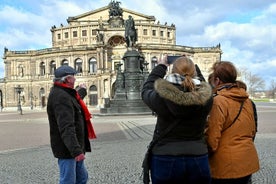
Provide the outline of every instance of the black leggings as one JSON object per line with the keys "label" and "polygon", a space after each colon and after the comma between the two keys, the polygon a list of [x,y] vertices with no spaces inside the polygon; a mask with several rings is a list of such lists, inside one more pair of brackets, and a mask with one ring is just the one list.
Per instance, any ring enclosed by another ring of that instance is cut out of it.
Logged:
{"label": "black leggings", "polygon": [[251,175],[248,175],[248,176],[240,178],[230,179],[216,179],[212,178],[212,184],[249,184],[250,178],[251,180]]}

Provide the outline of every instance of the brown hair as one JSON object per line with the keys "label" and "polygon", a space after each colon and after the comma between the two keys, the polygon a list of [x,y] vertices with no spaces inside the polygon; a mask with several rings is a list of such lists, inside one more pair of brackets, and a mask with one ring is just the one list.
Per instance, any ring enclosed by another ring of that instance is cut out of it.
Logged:
{"label": "brown hair", "polygon": [[211,86],[212,88],[216,87],[214,85],[214,73],[210,73],[208,77],[208,82]]}
{"label": "brown hair", "polygon": [[214,79],[214,73],[210,73],[208,77],[208,81],[210,85],[213,81]]}
{"label": "brown hair", "polygon": [[212,71],[213,69],[213,75],[214,79],[218,78],[224,83],[235,83],[237,76],[237,71],[235,67],[232,62],[226,61],[221,61],[213,64]]}
{"label": "brown hair", "polygon": [[192,91],[195,89],[195,85],[192,79],[196,74],[196,71],[195,66],[192,60],[184,56],[177,59],[175,61],[172,68],[172,73],[177,73],[185,77],[185,78],[182,84],[188,91]]}
{"label": "brown hair", "polygon": [[247,86],[243,81],[237,80],[236,83],[239,88],[241,88],[245,89],[245,92],[247,90]]}

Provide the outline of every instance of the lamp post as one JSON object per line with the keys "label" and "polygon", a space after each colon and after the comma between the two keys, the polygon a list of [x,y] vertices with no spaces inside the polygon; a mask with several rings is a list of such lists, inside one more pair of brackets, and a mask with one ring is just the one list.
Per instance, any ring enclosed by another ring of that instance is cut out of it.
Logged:
{"label": "lamp post", "polygon": [[35,106],[36,108],[36,102],[38,98],[35,96],[34,95]]}
{"label": "lamp post", "polygon": [[20,95],[23,90],[23,89],[19,84],[16,88],[15,86],[15,90],[18,94],[18,113],[19,111],[22,116],[23,112],[22,114],[21,100]]}
{"label": "lamp post", "polygon": [[152,63],[151,62],[152,70],[156,65],[157,67],[157,62],[158,60],[156,56],[154,56],[151,61]]}
{"label": "lamp post", "polygon": [[2,95],[3,97],[2,92],[2,91],[0,89],[0,110],[2,113],[3,106],[3,102]]}
{"label": "lamp post", "polygon": [[33,109],[33,93],[31,91],[30,98],[30,107],[32,111]]}
{"label": "lamp post", "polygon": [[30,107],[32,111],[33,109],[33,85],[32,84],[33,80],[33,76],[31,73],[30,77],[31,77],[30,83],[31,81],[31,86],[30,99]]}

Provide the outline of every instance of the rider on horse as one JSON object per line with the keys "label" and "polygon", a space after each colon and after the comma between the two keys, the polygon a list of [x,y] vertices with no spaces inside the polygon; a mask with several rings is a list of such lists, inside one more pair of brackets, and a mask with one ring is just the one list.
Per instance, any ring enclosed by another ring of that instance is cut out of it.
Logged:
{"label": "rider on horse", "polygon": [[133,19],[131,15],[129,15],[129,19],[125,21],[125,37],[127,45],[127,47],[132,47],[135,43],[137,40],[137,35],[135,27],[135,24]]}

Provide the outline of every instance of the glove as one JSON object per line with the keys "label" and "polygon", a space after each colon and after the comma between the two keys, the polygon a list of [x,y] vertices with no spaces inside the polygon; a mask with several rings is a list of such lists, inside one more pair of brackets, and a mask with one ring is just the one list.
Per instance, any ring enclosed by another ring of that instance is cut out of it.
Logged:
{"label": "glove", "polygon": [[78,161],[76,162],[81,161],[85,159],[85,155],[82,153],[83,154],[79,154],[79,155],[75,157],[75,160]]}
{"label": "glove", "polygon": [[87,90],[84,88],[78,88],[77,91],[81,98],[84,99],[84,98],[87,94]]}

